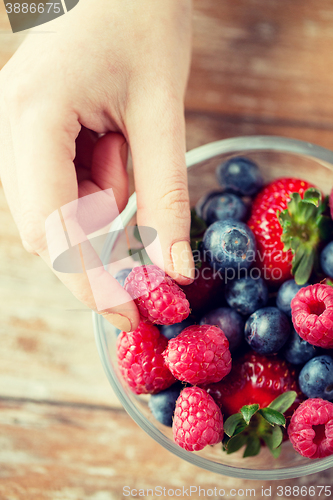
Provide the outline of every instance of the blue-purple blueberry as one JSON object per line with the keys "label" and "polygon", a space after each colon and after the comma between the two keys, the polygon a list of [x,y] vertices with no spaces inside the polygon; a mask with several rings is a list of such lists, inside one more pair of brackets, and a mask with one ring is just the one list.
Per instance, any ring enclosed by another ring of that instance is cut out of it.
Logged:
{"label": "blue-purple blueberry", "polygon": [[288,317],[276,307],[265,307],[254,312],[247,320],[245,326],[245,339],[252,349],[260,354],[264,354],[267,355],[276,353],[284,346],[288,339],[291,331]]}
{"label": "blue-purple blueberry", "polygon": [[333,278],[333,241],[332,241],[325,246],[320,255],[320,264],[323,271],[328,277]]}
{"label": "blue-purple blueberry", "polygon": [[209,201],[214,197],[220,195],[221,195],[225,192],[222,190],[215,190],[207,193],[201,197],[198,201],[195,206],[195,211],[198,216],[205,220],[206,214],[206,207]]}
{"label": "blue-purple blueberry", "polygon": [[251,196],[255,195],[263,186],[263,178],[260,172],[258,165],[250,159],[243,157],[234,157],[218,166],[216,173],[219,184],[228,190],[240,195]]}
{"label": "blue-purple blueberry", "polygon": [[248,269],[254,261],[256,252],[256,245],[255,238],[251,230],[245,223],[230,219],[222,221],[218,221],[209,226],[204,235],[203,240],[203,248],[204,258],[214,270],[220,270],[225,271],[229,269],[237,270]]}
{"label": "blue-purple blueberry", "polygon": [[316,356],[322,351],[317,347],[310,344],[306,341],[301,338],[293,328],[290,336],[282,350],[282,354],[285,359],[292,364],[297,365],[302,365],[311,359]]}
{"label": "blue-purple blueberry", "polygon": [[160,331],[165,337],[169,340],[176,337],[186,328],[195,324],[195,321],[191,318],[187,317],[184,321],[170,325],[165,325],[161,326]]}
{"label": "blue-purple blueberry", "polygon": [[279,309],[286,314],[291,317],[291,302],[292,300],[300,289],[309,285],[308,283],[301,285],[297,285],[294,279],[291,279],[284,282],[279,289],[276,300],[276,304]]}
{"label": "blue-purple blueberry", "polygon": [[149,400],[148,405],[154,417],[162,424],[167,426],[172,427],[173,416],[174,414],[176,402],[183,387],[182,383],[175,383],[171,387],[151,396]]}
{"label": "blue-purple blueberry", "polygon": [[299,374],[299,386],[304,395],[310,398],[321,398],[327,400],[333,400],[333,358],[328,355],[321,355],[313,358],[306,363]]}
{"label": "blue-purple blueberry", "polygon": [[126,268],[117,272],[114,277],[123,288],[126,279],[132,270],[132,268]]}
{"label": "blue-purple blueberry", "polygon": [[244,321],[242,317],[234,310],[230,308],[221,307],[207,313],[200,321],[200,326],[205,324],[217,326],[219,328],[223,331],[229,342],[229,346],[230,352],[234,352],[242,345],[244,337]]}
{"label": "blue-purple blueberry", "polygon": [[228,305],[242,315],[250,315],[258,309],[262,308],[268,303],[268,288],[264,280],[260,277],[256,279],[249,276],[245,276],[233,280],[226,285],[225,290],[225,297]]}
{"label": "blue-purple blueberry", "polygon": [[224,193],[215,195],[206,203],[204,211],[204,219],[208,226],[219,220],[231,219],[240,220],[245,220],[247,213],[247,208],[244,202],[237,195],[230,193],[224,192]]}

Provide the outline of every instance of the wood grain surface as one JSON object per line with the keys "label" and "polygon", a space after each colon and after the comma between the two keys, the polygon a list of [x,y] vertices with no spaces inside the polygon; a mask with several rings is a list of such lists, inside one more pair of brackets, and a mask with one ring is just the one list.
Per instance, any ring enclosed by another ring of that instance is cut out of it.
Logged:
{"label": "wood grain surface", "polygon": [[[123,498],[123,486],[145,489],[160,485],[172,488],[194,486],[206,488],[256,488],[256,498],[261,498],[261,487],[272,487],[272,498],[278,500],[276,485],[331,485],[331,471],[294,480],[278,482],[236,480],[206,472],[180,460],[159,446],[127,416],[109,385],[102,369],[94,343],[90,313],[58,281],[39,258],[28,254],[22,248],[16,227],[10,214],[0,184],[0,333],[1,351],[0,374],[0,500],[111,500]],[[333,3],[329,0],[194,0],[193,62],[186,100],[187,149],[215,140],[242,135],[278,135],[302,139],[333,149],[333,79],[332,62],[333,32]],[[24,38],[25,34],[12,34],[2,1],[0,4],[0,68],[6,63]],[[244,497],[238,493],[237,500]]]}

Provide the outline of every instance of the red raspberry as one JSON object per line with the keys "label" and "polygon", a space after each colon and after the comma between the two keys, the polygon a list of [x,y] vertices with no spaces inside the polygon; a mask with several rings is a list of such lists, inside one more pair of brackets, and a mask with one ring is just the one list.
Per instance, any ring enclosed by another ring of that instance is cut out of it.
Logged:
{"label": "red raspberry", "polygon": [[117,349],[118,363],[121,374],[128,384],[131,390],[137,394],[155,394],[171,386],[176,381],[164,363],[164,359],[162,354],[167,345],[167,339],[159,332],[158,328],[154,326],[141,321],[137,329],[128,333],[122,331],[117,340]]}
{"label": "red raspberry", "polygon": [[149,265],[135,267],[128,276],[125,281],[124,287],[133,299],[139,310],[142,318],[149,321],[154,324],[167,325],[181,322],[189,316],[190,312],[190,308],[189,303],[184,293],[173,279],[164,273],[161,269],[154,265]]}
{"label": "red raspberry", "polygon": [[325,348],[333,348],[333,287],[322,284],[314,284],[300,289],[291,302],[292,314],[292,319],[295,329],[301,338],[313,345]]}
{"label": "red raspberry", "polygon": [[216,327],[211,325],[194,325],[186,328],[176,337],[170,340],[167,348],[164,354],[166,364],[174,376],[178,379],[189,383],[193,385],[203,383],[218,382],[231,371],[231,357],[229,349],[229,343],[223,331]]}
{"label": "red raspberry", "polygon": [[187,451],[198,451],[209,445],[213,445],[222,441],[223,435],[223,418],[220,410],[210,395],[203,389],[196,387],[188,387],[183,390],[177,400],[173,421],[173,434],[175,442]]}
{"label": "red raspberry", "polygon": [[306,400],[297,408],[292,417],[288,429],[289,438],[295,450],[303,456],[313,459],[325,457],[333,454],[333,403],[319,398],[312,398]]}

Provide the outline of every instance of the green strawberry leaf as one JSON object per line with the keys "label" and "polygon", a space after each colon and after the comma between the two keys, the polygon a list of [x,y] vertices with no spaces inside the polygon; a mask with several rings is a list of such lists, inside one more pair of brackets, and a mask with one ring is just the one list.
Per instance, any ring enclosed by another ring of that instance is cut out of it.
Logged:
{"label": "green strawberry leaf", "polygon": [[281,445],[279,446],[278,447],[274,449],[270,449],[270,451],[274,458],[278,458],[280,455],[282,449]]}
{"label": "green strawberry leaf", "polygon": [[266,408],[260,409],[259,412],[269,424],[274,425],[280,425],[285,426],[286,423],[285,418],[281,413],[275,410],[268,407]]}
{"label": "green strawberry leaf", "polygon": [[327,201],[322,199],[321,192],[317,189],[311,188],[305,191],[303,200],[298,193],[291,193],[291,198],[287,205],[286,209],[276,214],[282,228],[282,233],[281,240],[284,244],[284,251],[291,250],[293,255],[292,266],[292,273],[297,284],[303,284],[307,282],[310,276],[317,257],[320,242],[333,231],[333,224],[329,217],[323,214],[327,206]]}
{"label": "green strawberry leaf", "polygon": [[251,405],[246,405],[241,408],[241,410],[240,410],[247,425],[248,424],[249,424],[252,417],[259,409],[259,404],[253,404]]}
{"label": "green strawberry leaf", "polygon": [[224,423],[224,431],[229,437],[233,436],[236,430],[236,428],[240,426],[240,424],[245,424],[243,416],[239,413],[238,413],[231,415]]}
{"label": "green strawberry leaf", "polygon": [[310,188],[306,190],[304,194],[303,201],[306,203],[310,203],[316,206],[318,208],[321,203],[322,197],[321,193],[318,189],[314,188]]}
{"label": "green strawberry leaf", "polygon": [[302,285],[306,283],[309,279],[312,272],[313,267],[315,258],[315,251],[313,250],[308,251],[310,252],[306,252],[302,255],[302,259],[296,264],[293,265],[292,272],[294,276],[295,281],[298,285]]}
{"label": "green strawberry leaf", "polygon": [[228,455],[237,451],[243,446],[247,443],[248,437],[247,435],[241,433],[229,439],[224,445],[227,452]]}
{"label": "green strawberry leaf", "polygon": [[260,451],[261,444],[260,443],[260,439],[256,436],[251,436],[251,437],[248,441],[248,443],[244,452],[243,457],[244,458],[258,455]]}
{"label": "green strawberry leaf", "polygon": [[203,219],[197,215],[195,209],[191,209],[191,220],[190,237],[191,239],[200,236],[204,233],[207,228],[207,226]]}
{"label": "green strawberry leaf", "polygon": [[283,414],[294,402],[298,394],[294,391],[289,391],[282,394],[275,399],[269,404],[268,408],[270,408],[279,412]]}
{"label": "green strawberry leaf", "polygon": [[262,437],[265,442],[267,446],[271,451],[276,449],[282,443],[283,437],[283,433],[280,426],[275,426],[271,428],[271,432],[264,435]]}

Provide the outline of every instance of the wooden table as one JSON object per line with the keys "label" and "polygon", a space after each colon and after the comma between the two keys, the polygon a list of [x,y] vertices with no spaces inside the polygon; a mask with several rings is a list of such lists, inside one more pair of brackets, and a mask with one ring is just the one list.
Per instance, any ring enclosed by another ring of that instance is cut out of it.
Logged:
{"label": "wooden table", "polygon": [[[160,447],[127,416],[111,389],[103,372],[94,343],[91,316],[50,272],[39,258],[26,253],[23,249],[1,188],[0,193],[0,318],[1,351],[0,380],[0,500],[110,500],[122,498],[122,489],[126,484],[132,488],[199,486],[225,488],[256,488],[256,498],[260,498],[261,487],[273,486],[272,497],[277,499],[275,482],[235,480],[206,472],[179,460]],[[189,149],[210,141],[234,136],[264,134],[299,138],[333,149],[333,82],[332,59],[333,35],[333,6],[331,0],[294,0],[288,3],[277,0],[194,0],[194,54],[190,81],[186,99],[187,141]],[[12,34],[2,1],[0,4],[0,68],[4,65],[23,39],[25,34]],[[330,471],[316,475],[278,483],[282,485],[330,485]],[[241,492],[233,498],[243,498]]]}

